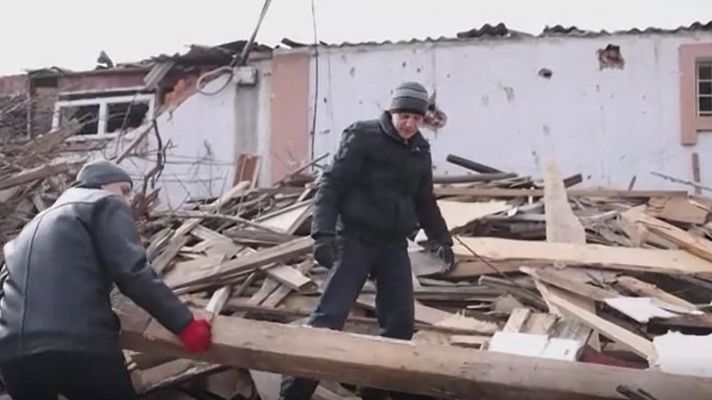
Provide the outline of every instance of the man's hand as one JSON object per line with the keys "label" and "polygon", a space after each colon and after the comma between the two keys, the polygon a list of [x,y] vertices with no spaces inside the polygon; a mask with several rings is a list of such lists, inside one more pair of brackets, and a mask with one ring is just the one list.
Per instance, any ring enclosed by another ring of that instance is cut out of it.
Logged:
{"label": "man's hand", "polygon": [[315,241],[313,252],[314,258],[317,263],[322,266],[328,269],[332,268],[336,258],[336,242],[334,237],[321,237]]}
{"label": "man's hand", "polygon": [[437,253],[438,257],[442,259],[445,264],[445,270],[442,272],[446,274],[449,273],[454,269],[456,265],[456,261],[454,253],[451,246],[445,245],[440,245],[437,249]]}
{"label": "man's hand", "polygon": [[448,274],[454,269],[457,264],[457,262],[451,245],[438,243],[437,241],[431,240],[427,240],[417,243],[420,245],[427,251],[435,255],[443,261],[444,265],[444,269],[440,273],[444,274]]}
{"label": "man's hand", "polygon": [[209,350],[212,345],[211,325],[208,321],[200,319],[196,320],[194,319],[183,331],[180,335],[180,339],[186,349],[191,353],[205,351]]}

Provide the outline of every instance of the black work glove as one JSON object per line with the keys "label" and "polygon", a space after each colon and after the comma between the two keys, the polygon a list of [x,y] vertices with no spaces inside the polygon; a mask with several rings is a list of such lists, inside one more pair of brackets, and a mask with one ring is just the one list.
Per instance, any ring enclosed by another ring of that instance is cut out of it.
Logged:
{"label": "black work glove", "polygon": [[438,257],[442,259],[445,264],[445,270],[442,272],[446,274],[452,271],[456,265],[455,255],[451,246],[447,245],[440,245],[437,249],[437,253]]}
{"label": "black work glove", "polygon": [[314,244],[313,253],[315,261],[320,265],[328,269],[332,268],[336,258],[336,254],[337,250],[336,241],[334,237],[327,236],[316,239]]}

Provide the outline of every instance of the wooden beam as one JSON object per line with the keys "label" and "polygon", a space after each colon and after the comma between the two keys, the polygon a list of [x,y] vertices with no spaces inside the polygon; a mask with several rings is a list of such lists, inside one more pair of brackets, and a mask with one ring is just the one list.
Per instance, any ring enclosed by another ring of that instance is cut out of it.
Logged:
{"label": "wooden beam", "polygon": [[657,197],[649,199],[645,212],[649,215],[669,221],[702,225],[706,222],[707,217],[710,212],[710,202],[702,198],[666,197]]}
{"label": "wooden beam", "polygon": [[695,305],[687,301],[662,290],[656,286],[656,285],[641,281],[633,277],[627,276],[621,276],[617,278],[616,284],[637,295],[643,297],[650,297],[658,299],[667,303],[679,306],[691,311],[697,309]]}
{"label": "wooden beam", "polygon": [[602,318],[586,309],[577,305],[560,295],[560,290],[555,288],[549,287],[550,293],[549,300],[557,307],[573,315],[583,323],[592,329],[599,332],[616,341],[627,345],[639,355],[648,361],[652,366],[657,358],[656,351],[651,341]]}
{"label": "wooden beam", "polygon": [[557,269],[551,267],[534,269],[532,268],[523,267],[519,270],[537,279],[543,281],[549,284],[592,300],[601,302],[608,298],[620,297],[619,293],[599,288],[589,284],[568,279],[565,275],[561,274]]}
{"label": "wooden beam", "polygon": [[638,387],[661,399],[686,398],[693,399],[712,398],[712,379],[672,375],[650,370],[638,370],[600,365],[549,360],[479,351],[442,345],[425,344],[352,334],[336,331],[218,316],[212,328],[214,344],[210,351],[201,353],[187,353],[176,338],[155,322],[149,322],[144,330],[136,322],[143,319],[134,316],[124,323],[121,337],[123,348],[203,360],[219,364],[333,381],[440,397],[470,399],[493,398],[504,400],[590,400],[619,399],[615,388],[622,382]]}
{"label": "wooden beam", "polygon": [[[694,182],[699,185],[701,182],[701,177],[700,164],[699,155],[697,152],[693,152],[691,156],[692,165],[693,179]],[[695,187],[695,194],[701,194],[701,187]]]}
{"label": "wooden beam", "polygon": [[531,313],[531,310],[528,308],[515,308],[509,317],[506,324],[501,331],[506,332],[521,332],[524,325]]}
{"label": "wooden beam", "polygon": [[[543,189],[518,189],[496,188],[478,188],[456,187],[436,187],[434,193],[438,196],[461,196],[484,197],[542,197],[544,193]],[[630,198],[645,198],[667,196],[686,196],[689,194],[685,191],[663,190],[652,191],[640,190],[616,190],[594,189],[567,189],[567,195],[574,197],[607,197]]]}
{"label": "wooden beam", "polygon": [[545,176],[544,198],[546,225],[546,236],[548,242],[552,242],[586,244],[586,237],[585,230],[579,219],[575,216],[568,203],[567,194],[556,163],[552,161],[548,163]]}
{"label": "wooden beam", "polygon": [[[547,164],[545,177],[544,198],[546,225],[546,234],[547,242],[586,245],[586,232],[582,224],[569,205],[567,194],[556,162],[552,160]],[[595,303],[591,299],[580,296],[581,293],[574,294],[574,292],[561,292],[561,296],[566,296],[567,300],[595,314]],[[590,341],[593,348],[600,351],[600,344],[598,336],[594,331]],[[549,273],[544,274],[560,283],[564,283],[568,279]],[[544,289],[541,293],[548,305],[553,304],[548,298],[550,291]],[[565,262],[558,260],[553,263],[555,267],[562,268],[566,266]],[[565,319],[570,320],[575,317],[565,314],[561,314]],[[558,315],[560,310],[553,308],[549,311]],[[539,277],[534,272],[531,276],[537,281]],[[538,281],[537,286],[541,290],[542,286]]]}
{"label": "wooden beam", "polygon": [[621,214],[621,217],[630,221],[643,226],[653,233],[676,244],[682,249],[686,250],[692,254],[709,261],[712,261],[712,241],[707,240],[693,235],[668,223],[646,214],[636,207]]}
{"label": "wooden beam", "polygon": [[[683,274],[712,273],[712,263],[681,250],[667,250],[615,247],[592,244],[583,245],[564,243],[554,243],[479,237],[461,237],[460,239],[475,252],[488,261],[501,262],[511,263],[516,262],[521,265],[536,266],[547,266],[556,261],[562,261],[569,265],[587,265],[616,270],[626,270],[672,274]],[[454,248],[455,254],[462,259],[472,259],[471,253],[459,243],[455,243]],[[458,276],[465,276],[468,271],[461,270]]]}

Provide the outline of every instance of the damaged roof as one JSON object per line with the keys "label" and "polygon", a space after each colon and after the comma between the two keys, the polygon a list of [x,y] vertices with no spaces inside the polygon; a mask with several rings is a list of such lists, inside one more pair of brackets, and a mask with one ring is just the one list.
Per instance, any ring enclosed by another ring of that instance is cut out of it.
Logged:
{"label": "damaged roof", "polygon": [[[609,32],[605,30],[595,31],[581,29],[575,26],[566,27],[561,25],[547,26],[537,35],[510,29],[503,22],[496,25],[486,24],[481,27],[457,33],[455,37],[427,37],[423,39],[412,38],[408,40],[392,41],[388,40],[382,41],[326,43],[320,41],[320,45],[327,47],[349,47],[375,45],[408,44],[456,41],[475,39],[505,39],[531,37],[559,37],[563,36],[572,37],[593,37],[611,35],[661,34],[674,34],[683,32],[706,31],[712,31],[712,21],[707,22],[695,22],[689,25],[671,29],[665,29],[654,27],[650,27],[642,29],[636,28]],[[287,39],[283,39],[282,44],[291,48],[311,46],[311,44],[300,43]]]}
{"label": "damaged roof", "polygon": [[[156,62],[173,61],[177,64],[181,65],[190,64],[188,65],[201,64],[213,64],[220,65],[229,64],[236,56],[240,54],[247,43],[247,40],[239,40],[214,46],[196,45],[190,45],[189,49],[186,53],[182,54],[167,55],[163,54],[152,58],[151,61]],[[254,43],[250,52],[257,53],[271,53],[272,48],[262,44]]]}

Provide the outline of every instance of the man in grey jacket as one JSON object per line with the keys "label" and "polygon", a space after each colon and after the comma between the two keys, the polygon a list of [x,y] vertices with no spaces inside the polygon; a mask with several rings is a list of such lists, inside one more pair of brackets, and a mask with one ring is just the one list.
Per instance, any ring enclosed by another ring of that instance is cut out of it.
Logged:
{"label": "man in grey jacket", "polygon": [[148,263],[131,215],[128,198],[131,191],[131,178],[116,164],[104,160],[87,163],[79,172],[76,184],[65,192],[51,207],[37,215],[14,240],[5,245],[5,274],[0,301],[0,372],[10,396],[15,400],[56,400],[58,393],[70,399],[136,399],[118,342],[120,324],[110,305],[110,292],[115,284],[121,292],[147,311],[169,330],[179,336],[188,351],[205,351],[211,346],[210,324],[206,321],[194,319],[190,311],[156,275]]}

